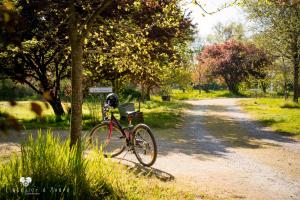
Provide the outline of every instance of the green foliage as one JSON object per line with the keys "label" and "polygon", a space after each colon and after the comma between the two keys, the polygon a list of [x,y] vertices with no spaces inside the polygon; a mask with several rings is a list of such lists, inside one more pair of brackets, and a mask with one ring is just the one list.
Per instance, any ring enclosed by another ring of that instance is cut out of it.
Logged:
{"label": "green foliage", "polygon": [[[256,1],[252,0],[250,1],[244,1],[243,5],[248,13],[250,18],[255,22],[258,34],[255,40],[275,58],[275,60],[280,66],[283,77],[283,85],[288,84],[289,75],[293,74],[294,82],[294,101],[298,101],[298,87],[300,56],[300,26],[299,22],[300,18],[299,11],[300,13],[300,5],[298,1]],[[294,70],[289,70],[291,65]]]}
{"label": "green foliage", "polygon": [[38,95],[42,96],[49,101],[57,116],[63,115],[64,111],[61,106],[59,95],[60,85],[60,81],[70,76],[70,62],[69,55],[68,40],[66,37],[67,27],[57,25],[66,18],[58,12],[54,5],[48,2],[47,11],[39,10],[44,6],[41,6],[40,2],[33,3],[29,1],[14,1],[19,19],[16,24],[17,30],[10,32],[1,32],[8,41],[13,40],[17,40],[17,43],[12,42],[12,43],[7,42],[0,43],[0,58],[1,74],[18,83],[27,85]]}
{"label": "green foliage", "polygon": [[131,85],[126,85],[128,86],[123,87],[120,92],[120,98],[125,100],[126,101],[131,101],[135,99],[136,100],[140,98],[141,97],[141,93],[136,89],[138,88],[136,88]]}
{"label": "green foliage", "polygon": [[14,82],[8,79],[2,79],[0,82],[0,100],[17,100],[26,99],[30,98],[33,99],[37,98],[35,92],[30,88],[24,85],[14,83]]}
{"label": "green foliage", "polygon": [[[101,25],[93,26],[91,35],[90,33],[86,44],[87,49],[86,51],[85,74],[92,80],[99,80],[104,79],[113,81],[117,79],[121,80],[126,79],[136,84],[140,84],[144,86],[143,88],[150,88],[165,85],[165,75],[177,68],[187,68],[189,59],[187,56],[189,43],[192,40],[193,28],[189,19],[178,6],[178,0],[166,3],[158,2],[151,4],[136,0],[134,4],[126,4],[127,14],[101,21]],[[119,6],[118,10],[122,11],[123,7]]]}
{"label": "green foliage", "polygon": [[[34,192],[41,192],[36,197],[43,199],[194,199],[189,193],[178,191],[176,188],[163,183],[157,180],[134,175],[130,170],[119,164],[103,157],[99,149],[92,149],[85,153],[76,145],[70,151],[70,140],[61,141],[59,137],[54,137],[49,131],[45,136],[40,132],[35,140],[31,135],[28,141],[21,146],[21,151],[20,155],[15,155],[5,162],[0,162],[0,199],[32,199],[32,195],[25,194],[24,190],[35,189]],[[31,177],[32,181],[26,189],[20,182],[20,177]],[[12,193],[12,189],[19,190],[19,192]]]}
{"label": "green foliage", "polygon": [[243,108],[256,118],[258,121],[267,126],[269,126],[276,131],[286,134],[294,136],[300,139],[300,108],[299,104],[294,104],[289,102],[285,102],[284,99],[278,98],[258,98],[260,99],[241,100],[241,104]]}
{"label": "green foliage", "polygon": [[241,40],[245,39],[245,31],[243,25],[243,24],[232,22],[228,24],[217,23],[213,28],[214,29],[214,33],[208,36],[208,41],[212,43],[221,43],[226,41],[230,39],[233,39],[241,41]]}
{"label": "green foliage", "polygon": [[[182,68],[177,68],[170,70],[171,69],[165,70],[163,74],[161,74],[161,87],[160,85],[162,95],[169,95],[173,87],[183,89],[185,90],[189,88],[192,81],[190,69],[189,67],[180,67]],[[191,63],[188,64],[192,65]]]}

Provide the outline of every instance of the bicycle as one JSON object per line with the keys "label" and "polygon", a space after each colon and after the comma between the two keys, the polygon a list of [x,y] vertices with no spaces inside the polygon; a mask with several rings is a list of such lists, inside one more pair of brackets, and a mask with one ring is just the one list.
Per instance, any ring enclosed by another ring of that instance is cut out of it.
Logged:
{"label": "bicycle", "polygon": [[[113,113],[111,108],[116,108],[116,105],[112,106],[110,105],[110,101],[106,99],[106,103],[103,107],[102,112],[103,116],[103,121],[92,129],[90,133],[90,141],[93,145],[97,145],[101,147],[105,157],[114,157],[119,155],[126,149],[133,152],[138,160],[142,165],[150,167],[155,163],[157,156],[157,147],[155,139],[151,130],[146,124],[140,123],[134,126],[132,124],[132,120],[137,112],[128,112],[128,127],[123,127],[119,121],[115,117]],[[107,99],[111,95],[115,95],[117,99],[117,97],[115,94],[111,94],[107,96]]]}

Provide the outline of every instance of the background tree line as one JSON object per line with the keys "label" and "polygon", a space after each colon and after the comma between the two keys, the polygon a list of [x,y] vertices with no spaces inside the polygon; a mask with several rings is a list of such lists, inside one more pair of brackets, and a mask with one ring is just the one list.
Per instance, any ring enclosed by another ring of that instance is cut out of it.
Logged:
{"label": "background tree line", "polygon": [[[214,28],[214,34],[209,35],[206,42],[213,45],[204,44],[200,49],[198,60],[199,64],[194,68],[193,79],[195,83],[204,85],[213,81],[221,84],[225,83],[233,93],[237,93],[237,89],[233,89],[232,83],[237,86],[234,88],[239,88],[243,85],[247,85],[248,89],[259,86],[265,93],[268,88],[271,91],[277,91],[284,94],[287,99],[290,90],[293,90],[293,100],[298,103],[299,89],[299,32],[299,13],[300,5],[299,1],[238,1],[239,5],[244,9],[250,21],[254,22],[251,28],[251,35],[246,36],[244,29],[242,24],[233,23],[225,24],[216,24]],[[242,67],[246,60],[241,60],[243,56],[248,60],[253,58],[251,65],[247,68]],[[241,49],[243,45],[252,46],[252,53],[246,52]],[[225,51],[223,49],[235,43],[241,47],[237,50],[238,46],[232,47],[231,51]],[[227,65],[220,60],[227,58]],[[235,77],[231,81],[225,80],[229,77]],[[256,52],[256,58],[252,57],[255,50]],[[265,62],[257,62],[263,58]],[[236,64],[236,60],[240,60],[240,64]],[[253,67],[257,68],[254,75]],[[224,69],[228,69],[227,73]]]}

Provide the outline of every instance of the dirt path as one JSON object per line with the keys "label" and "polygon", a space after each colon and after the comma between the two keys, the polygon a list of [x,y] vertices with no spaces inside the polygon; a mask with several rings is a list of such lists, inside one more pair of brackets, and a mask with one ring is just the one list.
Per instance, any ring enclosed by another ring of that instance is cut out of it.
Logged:
{"label": "dirt path", "polygon": [[[238,99],[213,99],[211,100],[190,101],[188,102],[194,105],[192,110],[187,111],[186,122],[182,129],[156,131],[159,151],[159,156],[157,161],[153,167],[159,170],[169,173],[175,177],[177,181],[192,184],[201,193],[206,193],[213,196],[228,199],[278,199],[283,200],[287,199],[300,200],[300,143],[290,138],[275,134],[270,130],[258,126],[248,115],[243,112],[237,104]],[[126,158],[136,160],[127,155]]]}

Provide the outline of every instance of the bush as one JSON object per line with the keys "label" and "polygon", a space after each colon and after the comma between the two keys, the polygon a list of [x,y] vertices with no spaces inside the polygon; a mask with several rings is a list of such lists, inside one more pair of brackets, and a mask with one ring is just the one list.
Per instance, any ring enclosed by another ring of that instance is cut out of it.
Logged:
{"label": "bush", "polygon": [[[40,131],[36,139],[29,138],[28,142],[21,145],[21,151],[20,155],[15,155],[7,162],[0,162],[0,199],[97,199],[193,199],[192,196],[185,192],[180,192],[169,186],[163,186],[151,179],[147,179],[143,177],[138,177],[132,173],[124,166],[104,158],[98,148],[90,150],[88,154],[77,148],[69,149],[70,141],[61,142],[59,137],[54,137],[49,131],[44,137]],[[32,181],[27,188],[20,183],[20,177],[31,177]],[[35,195],[29,193],[40,193]]]}
{"label": "bush", "polygon": [[141,97],[141,93],[136,89],[133,87],[127,86],[123,88],[122,88],[121,92],[120,90],[121,100],[130,101],[134,99],[137,99]]}
{"label": "bush", "polygon": [[8,79],[2,79],[0,83],[0,100],[10,100],[14,99],[16,100],[32,98],[30,99],[36,99],[38,95],[28,86],[24,84],[24,85],[18,83],[14,83],[12,80]]}

